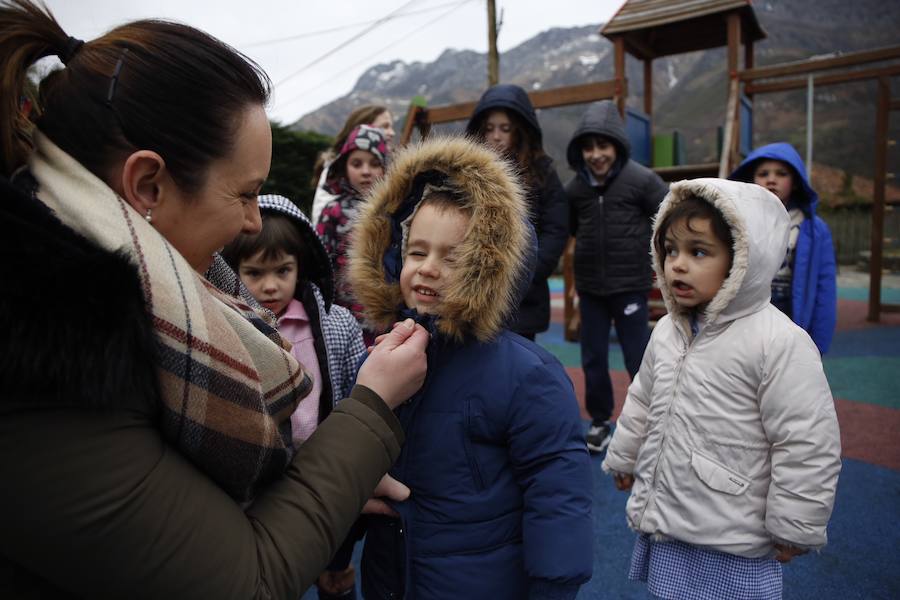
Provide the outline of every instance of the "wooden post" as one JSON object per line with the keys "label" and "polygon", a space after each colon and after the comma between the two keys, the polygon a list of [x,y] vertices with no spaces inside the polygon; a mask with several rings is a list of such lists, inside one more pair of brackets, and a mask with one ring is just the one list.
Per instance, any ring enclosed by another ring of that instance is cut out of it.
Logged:
{"label": "wooden post", "polygon": [[626,98],[625,77],[625,59],[624,38],[618,35],[614,42],[614,63],[615,73],[614,78],[616,82],[616,101],[620,114],[624,120],[625,114],[625,102]]}
{"label": "wooden post", "polygon": [[[738,78],[739,64],[739,52],[741,41],[741,25],[740,16],[737,11],[732,11],[727,18],[727,33],[728,47],[727,51],[728,97],[729,105],[732,100],[732,95],[735,96],[736,104],[732,115],[733,123],[729,122],[725,127],[732,127],[732,135],[729,140],[727,131],[723,139],[730,144],[723,144],[723,156],[727,156],[727,165],[728,173],[735,165],[735,157],[737,149],[740,145],[740,82]],[[722,176],[720,168],[720,177],[727,177],[727,173]]]}
{"label": "wooden post", "polygon": [[408,110],[406,119],[399,140],[399,146],[404,146],[408,144],[412,136],[412,133],[417,121],[418,113],[423,110],[423,108],[415,105],[411,105]]}
{"label": "wooden post", "polygon": [[578,342],[580,333],[580,313],[579,308],[576,304],[577,293],[575,289],[574,276],[574,254],[575,238],[570,237],[567,243],[563,253],[564,297],[564,340],[571,342]]}
{"label": "wooden post", "polygon": [[875,146],[875,164],[872,217],[872,226],[870,244],[870,281],[868,311],[867,321],[878,322],[880,318],[881,308],[881,287],[884,232],[885,190],[886,183],[888,132],[888,112],[890,108],[890,88],[889,81],[885,76],[878,79],[879,94],[876,118]]}
{"label": "wooden post", "polygon": [[727,178],[734,166],[732,154],[736,143],[738,124],[739,86],[739,81],[735,78],[730,81],[730,88],[727,102],[722,151],[720,158],[718,178]]}
{"label": "wooden post", "polygon": [[648,116],[648,117],[652,115],[652,106],[653,92],[652,88],[653,84],[652,77],[652,59],[648,59],[644,61],[644,111]]}
{"label": "wooden post", "polygon": [[499,82],[499,58],[497,48],[497,32],[496,15],[495,0],[487,0],[488,20],[488,87],[495,85]]}
{"label": "wooden post", "polygon": [[653,166],[654,148],[653,123],[652,113],[653,107],[653,102],[652,59],[645,59],[643,63],[644,67],[644,110],[649,120],[649,136],[650,158],[649,166]]}
{"label": "wooden post", "polygon": [[744,44],[744,49],[745,53],[744,58],[744,70],[750,70],[754,68],[755,61],[754,50],[754,45],[753,41],[749,40]]}

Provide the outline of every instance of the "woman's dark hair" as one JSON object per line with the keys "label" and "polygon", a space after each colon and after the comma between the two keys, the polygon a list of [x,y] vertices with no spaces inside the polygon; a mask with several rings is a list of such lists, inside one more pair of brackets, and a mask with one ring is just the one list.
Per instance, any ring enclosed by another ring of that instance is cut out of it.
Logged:
{"label": "woman's dark hair", "polygon": [[546,172],[540,165],[540,159],[546,155],[539,139],[535,134],[533,127],[514,111],[499,107],[486,109],[480,117],[477,128],[478,138],[482,141],[486,139],[486,130],[488,118],[492,112],[497,111],[503,112],[513,125],[511,145],[508,155],[516,161],[520,174],[530,188],[538,188],[543,186]]}
{"label": "woman's dark hair", "polygon": [[691,226],[691,220],[696,219],[706,219],[710,220],[712,233],[729,249],[729,272],[734,259],[734,244],[731,229],[720,211],[707,201],[697,196],[689,196],[678,203],[666,214],[656,231],[653,242],[660,265],[664,266],[666,253],[665,248],[665,239],[666,235],[673,224],[683,219],[685,220],[685,225],[689,231],[696,232]]}
{"label": "woman's dark hair", "polygon": [[353,130],[360,125],[370,125],[382,114],[389,110],[386,106],[380,105],[364,105],[352,111],[348,117],[343,127],[336,137],[333,143],[326,152],[320,154],[314,166],[311,184],[314,189],[317,187],[322,171],[324,170],[326,161],[337,156],[344,142]]}
{"label": "woman's dark hair", "polygon": [[269,260],[277,258],[281,253],[292,255],[296,258],[298,265],[298,280],[303,278],[303,274],[308,270],[312,255],[296,226],[288,216],[267,211],[262,213],[262,228],[258,234],[241,234],[224,248],[221,255],[234,271],[238,273],[241,262],[253,257],[262,251],[262,260]]}
{"label": "woman's dark hair", "polygon": [[155,151],[162,157],[177,184],[189,193],[203,186],[211,162],[229,155],[246,108],[267,103],[272,83],[255,63],[216,38],[189,26],[160,20],[140,20],[115,28],[103,36],[83,44],[67,35],[46,7],[27,0],[6,0],[0,10],[0,111],[2,166],[6,175],[26,161],[30,148],[31,121],[20,109],[28,67],[44,56],[57,55],[66,61],[66,67],[49,74],[40,84],[34,125],[62,149],[103,180],[107,180],[113,166],[131,152],[141,148]]}

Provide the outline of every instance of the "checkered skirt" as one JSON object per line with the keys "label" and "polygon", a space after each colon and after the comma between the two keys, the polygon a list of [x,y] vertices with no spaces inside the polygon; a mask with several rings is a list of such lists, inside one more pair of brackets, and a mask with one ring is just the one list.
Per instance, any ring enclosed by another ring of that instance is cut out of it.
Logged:
{"label": "checkered skirt", "polygon": [[782,596],[782,566],[773,558],[747,558],[706,549],[679,541],[655,542],[646,534],[641,534],[635,544],[628,576],[629,580],[646,582],[651,595],[669,600],[683,599],[698,600],[780,600]]}

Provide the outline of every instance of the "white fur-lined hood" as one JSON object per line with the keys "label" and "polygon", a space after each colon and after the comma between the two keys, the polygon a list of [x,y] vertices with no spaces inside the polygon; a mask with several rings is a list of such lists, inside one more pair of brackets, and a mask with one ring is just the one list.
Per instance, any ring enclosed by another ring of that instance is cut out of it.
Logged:
{"label": "white fur-lined hood", "polygon": [[[784,259],[787,247],[790,223],[787,212],[778,198],[759,185],[712,178],[703,178],[673,183],[654,220],[653,235],[654,241],[660,223],[677,204],[689,197],[696,196],[709,202],[721,212],[733,235],[734,258],[732,268],[722,287],[706,308],[705,317],[708,323],[723,323],[757,311],[770,302],[771,282]],[[655,244],[651,244],[652,262],[667,309],[672,316],[685,329],[687,311],[675,302],[673,294],[665,281],[663,261],[665,257],[658,254]]]}

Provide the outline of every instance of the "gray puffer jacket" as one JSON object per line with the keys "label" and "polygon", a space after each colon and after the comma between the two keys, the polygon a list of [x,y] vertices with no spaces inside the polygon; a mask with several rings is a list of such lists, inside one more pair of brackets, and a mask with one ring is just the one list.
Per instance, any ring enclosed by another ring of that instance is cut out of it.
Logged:
{"label": "gray puffer jacket", "polygon": [[[648,254],[652,219],[667,190],[666,184],[651,170],[630,159],[630,147],[623,123],[613,102],[605,101],[590,104],[567,147],[567,160],[575,174],[566,187],[570,209],[570,234],[576,237],[574,263],[576,288],[579,292],[603,296],[617,293],[649,291],[652,284],[652,271]],[[606,179],[601,185],[593,185],[580,148],[581,138],[588,135],[600,135],[612,140],[616,147],[617,159]]]}

